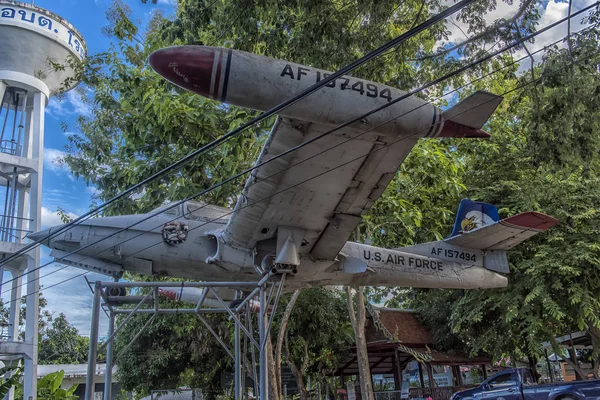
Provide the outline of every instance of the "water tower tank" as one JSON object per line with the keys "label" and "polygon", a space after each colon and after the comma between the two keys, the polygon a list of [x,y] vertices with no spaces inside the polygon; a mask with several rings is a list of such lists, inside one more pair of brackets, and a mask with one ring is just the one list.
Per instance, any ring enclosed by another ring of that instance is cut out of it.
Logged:
{"label": "water tower tank", "polygon": [[[51,60],[63,64],[70,57],[76,57],[81,60],[86,56],[87,51],[85,43],[80,33],[69,22],[57,15],[28,3],[0,0],[0,67],[0,79],[8,83],[14,82],[18,86],[30,85],[34,89],[42,92],[48,97],[59,92],[65,79],[73,76],[73,71],[68,68],[63,71],[55,71],[50,64]],[[77,83],[73,82],[68,88],[72,88]]]}
{"label": "water tower tank", "polygon": [[[8,327],[6,337],[0,339],[0,360],[9,365],[23,360],[24,366],[23,385],[23,398],[31,400],[36,400],[38,329],[39,284],[39,268],[40,252],[39,247],[24,254],[20,251],[26,246],[26,236],[28,232],[39,231],[41,227],[42,183],[44,136],[44,110],[50,96],[72,88],[77,85],[73,68],[68,67],[85,58],[87,50],[81,34],[69,23],[58,15],[28,3],[0,0],[0,280],[5,268],[12,274]],[[26,319],[24,341],[19,340],[19,316],[22,279],[26,275]],[[14,389],[7,395],[10,400],[14,397]],[[57,70],[56,65],[64,66]]]}

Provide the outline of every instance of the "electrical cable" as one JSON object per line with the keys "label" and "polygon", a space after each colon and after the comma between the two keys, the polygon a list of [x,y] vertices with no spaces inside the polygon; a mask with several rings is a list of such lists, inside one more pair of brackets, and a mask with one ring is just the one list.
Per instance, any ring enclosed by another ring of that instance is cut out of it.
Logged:
{"label": "electrical cable", "polygon": [[[409,96],[425,89],[448,78],[501,53],[517,45],[522,42],[530,39],[565,21],[563,19],[556,22],[545,27],[541,30],[525,37],[514,43],[496,51],[472,63],[450,73],[406,94],[383,106],[335,128],[297,146],[293,147],[278,155],[245,171],[243,171],[205,190],[195,194],[187,198],[170,204],[166,207],[161,207],[158,212],[151,214],[143,219],[132,224],[96,241],[78,249],[70,253],[36,268],[37,270],[60,260],[97,244],[102,241],[114,236],[124,231],[157,215],[180,205],[187,201],[205,194],[214,189],[232,181],[272,161],[298,149],[312,143],[321,138],[352,123],[360,120],[365,117],[390,106],[395,103]],[[162,224],[152,229],[144,232],[138,235],[124,241],[121,244],[134,239],[154,229],[160,228]],[[431,103],[430,101],[395,118],[396,119]],[[490,73],[489,75],[516,63],[519,61],[515,61],[497,70]],[[357,137],[367,133],[377,128],[376,127],[359,134]],[[457,89],[433,100],[437,100],[457,90]],[[353,137],[337,145],[341,145],[350,140],[357,138]],[[587,7],[590,8],[600,3],[600,1]],[[288,169],[300,164],[298,163],[288,167]],[[104,249],[96,254],[99,254],[109,249]],[[580,13],[587,11],[584,9],[577,12]],[[535,52],[546,49],[549,45]],[[5,284],[10,282],[16,278],[8,280]],[[325,151],[328,151],[338,146],[335,146]],[[285,171],[285,170],[278,172],[272,176]],[[573,17],[578,15],[574,13]],[[582,32],[588,28],[579,31]],[[461,87],[465,87],[468,83]],[[301,161],[303,162],[309,159]],[[481,79],[480,78],[473,81]],[[87,256],[84,260],[88,258]]]}
{"label": "electrical cable", "polygon": [[[398,143],[398,142],[412,138],[417,134],[430,128],[427,126],[426,128],[418,131],[406,137],[401,138],[353,159],[324,172],[281,190],[264,198],[239,208],[242,209],[252,206],[258,203],[269,199],[288,190],[312,180],[358,160],[364,158],[373,153]],[[222,215],[190,229],[189,231],[197,229],[233,213],[238,209]],[[505,92],[498,96],[504,96],[534,83],[533,81],[529,81]],[[56,286],[93,271],[84,271],[83,273],[69,278],[65,280],[52,285],[44,289]],[[600,56],[600,51],[590,56],[572,63],[574,66],[594,56]],[[138,251],[126,257],[129,257],[164,242],[161,241]],[[555,74],[543,74],[535,80],[538,82],[544,78]],[[459,115],[472,109],[480,107],[482,105],[481,104],[463,111],[456,115]],[[43,291],[41,289],[34,292],[24,295],[27,296]],[[396,117],[381,124],[381,125],[386,124],[398,118]],[[8,302],[5,304],[9,304],[12,302]]]}
{"label": "electrical cable", "polygon": [[109,200],[62,226],[54,232],[41,239],[28,244],[18,251],[6,258],[0,261],[0,267],[38,246],[44,241],[49,239],[97,213],[109,205],[173,170],[181,168],[198,156],[240,134],[248,128],[285,109],[313,93],[330,82],[348,73],[392,48],[402,43],[411,37],[427,29],[431,26],[458,11],[476,0],[462,0],[410,30],[387,42],[383,45],[319,81],[291,98],[267,110],[235,129],[205,145],[158,172],[132,186]]}

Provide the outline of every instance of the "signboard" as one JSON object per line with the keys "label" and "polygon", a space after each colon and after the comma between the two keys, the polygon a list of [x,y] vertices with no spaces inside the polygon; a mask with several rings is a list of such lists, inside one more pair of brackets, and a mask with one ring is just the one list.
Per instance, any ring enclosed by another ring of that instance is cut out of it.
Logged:
{"label": "signboard", "polygon": [[348,382],[347,383],[347,400],[356,400],[356,395],[355,391],[354,382],[352,381]]}
{"label": "signboard", "polygon": [[402,374],[401,393],[401,399],[407,399],[409,398],[410,380],[410,374],[408,373],[404,373]]}
{"label": "signboard", "polygon": [[35,6],[25,7],[10,4],[0,3],[0,25],[13,25],[33,30],[62,42],[74,49],[78,56],[82,58],[86,56],[86,50],[84,42],[77,32],[63,19],[45,10]]}

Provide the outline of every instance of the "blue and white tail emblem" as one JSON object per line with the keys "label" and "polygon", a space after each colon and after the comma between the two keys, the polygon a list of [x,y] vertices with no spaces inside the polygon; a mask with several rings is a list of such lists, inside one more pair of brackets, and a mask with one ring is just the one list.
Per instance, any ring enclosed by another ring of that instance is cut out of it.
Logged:
{"label": "blue and white tail emblem", "polygon": [[469,199],[464,199],[460,202],[454,226],[451,236],[459,235],[498,221],[499,217],[497,208],[492,204],[481,202],[475,202]]}

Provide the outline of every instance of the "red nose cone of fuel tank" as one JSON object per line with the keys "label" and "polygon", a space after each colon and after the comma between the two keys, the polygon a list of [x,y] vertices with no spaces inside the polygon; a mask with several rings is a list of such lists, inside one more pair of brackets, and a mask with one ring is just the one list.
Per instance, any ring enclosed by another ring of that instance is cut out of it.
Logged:
{"label": "red nose cone of fuel tank", "polygon": [[149,62],[154,71],[161,75],[170,82],[185,89],[203,96],[210,97],[211,91],[211,83],[213,76],[213,69],[215,62],[216,49],[202,46],[176,46],[158,50],[152,53],[149,57]]}

